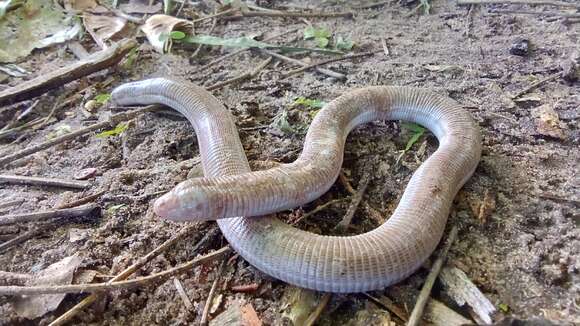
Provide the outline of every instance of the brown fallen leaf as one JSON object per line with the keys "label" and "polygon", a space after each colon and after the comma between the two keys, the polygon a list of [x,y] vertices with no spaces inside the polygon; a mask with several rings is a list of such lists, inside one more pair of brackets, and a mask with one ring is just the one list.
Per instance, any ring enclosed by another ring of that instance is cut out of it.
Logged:
{"label": "brown fallen leaf", "polygon": [[489,190],[485,189],[484,196],[482,200],[477,199],[470,201],[470,206],[474,215],[477,219],[482,225],[486,223],[491,213],[495,210],[496,204],[494,196],[490,194]]}
{"label": "brown fallen leaf", "polygon": [[63,3],[66,10],[75,10],[82,11],[95,8],[99,5],[98,4],[95,0],[64,0]]}
{"label": "brown fallen leaf", "polygon": [[[74,255],[65,258],[60,261],[49,266],[40,272],[33,274],[31,278],[26,283],[27,286],[48,285],[66,285],[71,284],[75,270],[76,270],[83,260],[78,256]],[[38,295],[26,296],[15,298],[13,302],[15,312],[20,316],[25,318],[32,319],[42,316],[48,312],[55,310],[67,294],[63,293],[62,294]]]}
{"label": "brown fallen leaf", "polygon": [[261,326],[262,323],[253,307],[250,303],[243,305],[239,302],[235,302],[231,305],[223,312],[215,318],[208,324],[211,326],[240,325],[241,326]]}
{"label": "brown fallen leaf", "polygon": [[129,0],[128,4],[123,4],[119,7],[122,11],[127,13],[152,14],[159,12],[162,8],[162,3],[163,2],[159,1],[154,4],[152,4],[150,0]]}
{"label": "brown fallen leaf", "polygon": [[86,29],[98,45],[103,49],[108,48],[106,41],[113,38],[121,33],[127,25],[127,20],[116,16],[96,15],[86,14],[84,17],[83,22]]}
{"label": "brown fallen leaf", "polygon": [[542,135],[564,140],[567,138],[564,132],[565,125],[560,121],[558,114],[554,111],[552,107],[548,105],[543,105],[532,110],[532,115],[535,119],[536,129],[538,133]]}
{"label": "brown fallen leaf", "polygon": [[151,45],[158,51],[162,53],[166,50],[166,43],[167,43],[169,34],[174,31],[180,31],[186,34],[193,34],[193,23],[189,21],[166,15],[159,14],[149,17],[141,29],[145,34]]}

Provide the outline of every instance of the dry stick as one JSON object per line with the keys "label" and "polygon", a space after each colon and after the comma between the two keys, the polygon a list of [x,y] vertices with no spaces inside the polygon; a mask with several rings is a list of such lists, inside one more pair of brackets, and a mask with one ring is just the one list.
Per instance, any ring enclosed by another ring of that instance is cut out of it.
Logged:
{"label": "dry stick", "polygon": [[174,285],[177,291],[188,311],[193,311],[194,307],[185,290],[184,289],[182,284],[178,278],[173,278]]}
{"label": "dry stick", "polygon": [[46,227],[46,226],[41,228],[39,227],[35,227],[32,229],[21,234],[14,238],[0,244],[0,254],[13,246],[14,246],[24,242],[52,228],[50,226]]}
{"label": "dry stick", "polygon": [[[372,218],[378,222],[383,222],[385,218],[384,218],[382,213],[378,210],[373,207],[368,203],[365,201],[363,201],[362,204]],[[355,195],[356,191],[355,190],[347,179],[342,172],[339,175],[339,181],[343,186],[351,195]]]}
{"label": "dry stick", "polygon": [[[189,59],[194,58],[198,55],[201,50],[203,46],[203,44],[198,44],[197,48],[194,51],[190,57],[191,58]],[[206,33],[209,34],[211,34],[215,28],[217,24],[217,18],[215,18],[212,20],[212,24],[210,28]],[[186,2],[184,1],[183,1],[182,4]]]}
{"label": "dry stick", "polygon": [[[252,48],[244,48],[229,53],[222,56],[198,68],[195,72],[199,72],[207,69],[223,61],[228,58],[235,56],[246,51],[248,51]],[[272,36],[264,39],[263,42],[267,42],[294,32],[297,30],[293,29],[288,31],[278,34]]]}
{"label": "dry stick", "polygon": [[422,288],[407,324],[407,326],[418,326],[421,320],[425,306],[430,296],[431,290],[437,278],[446,259],[450,249],[457,236],[458,231],[456,226],[453,226],[448,237],[447,242],[444,247],[439,256],[433,265]]}
{"label": "dry stick", "polygon": [[8,215],[0,216],[0,225],[9,225],[19,223],[35,221],[40,221],[59,217],[62,218],[78,217],[90,214],[94,209],[95,211],[98,207],[96,204],[92,203],[81,206],[70,208],[44,211],[38,212]]}
{"label": "dry stick", "polygon": [[580,4],[568,2],[547,0],[457,0],[458,5],[483,4],[513,4],[536,5],[546,5],[564,7],[569,7],[580,8]]}
{"label": "dry stick", "polygon": [[326,60],[316,63],[304,66],[300,68],[287,72],[282,75],[284,77],[288,77],[302,72],[307,70],[331,63],[341,61],[353,59],[366,56],[372,55],[377,52],[375,51],[368,51],[370,52],[365,52],[357,54],[349,55],[344,56],[339,58],[334,58]]}
{"label": "dry stick", "polygon": [[208,322],[209,311],[212,304],[213,299],[217,291],[217,288],[222,275],[225,269],[225,267],[227,259],[224,258],[217,272],[217,275],[213,283],[207,298],[202,314],[201,318],[200,323],[201,326],[205,326],[209,323]]}
{"label": "dry stick", "polygon": [[560,18],[580,18],[580,14],[573,13],[557,12],[540,12],[536,11],[516,10],[492,10],[494,11],[489,11],[490,14],[517,14],[530,15],[549,16],[549,18],[555,17]]}
{"label": "dry stick", "polygon": [[0,131],[0,139],[10,136],[15,133],[22,130],[26,129],[45,122],[45,118],[40,118],[33,120],[16,127],[11,128]]}
{"label": "dry stick", "polygon": [[87,284],[60,285],[54,286],[49,285],[45,286],[0,286],[0,295],[32,295],[45,294],[68,293],[88,293],[104,291],[111,291],[119,289],[128,289],[146,285],[152,282],[165,280],[173,276],[192,270],[193,267],[210,262],[214,260],[222,257],[231,252],[230,246],[225,246],[214,252],[189,261],[179,266],[166,270],[162,272],[130,280]]}
{"label": "dry stick", "polygon": [[205,20],[214,18],[222,16],[233,12],[237,10],[233,9],[229,9],[224,11],[203,17],[198,19],[192,20],[192,23],[195,23],[200,22]]}
{"label": "dry stick", "polygon": [[76,63],[47,73],[28,81],[0,92],[0,106],[2,106],[30,99],[43,94],[53,89],[75,80],[111,66],[119,62],[131,49],[137,45],[136,40],[124,40],[117,44],[103,51],[94,54],[85,60]]}
{"label": "dry stick", "polygon": [[375,303],[385,309],[391,312],[404,322],[407,322],[409,317],[405,310],[398,306],[389,298],[383,295],[379,298],[372,296],[367,293],[361,293]]}
{"label": "dry stick", "polygon": [[0,285],[22,285],[26,283],[31,277],[31,275],[29,274],[13,273],[12,272],[0,271]]}
{"label": "dry stick", "polygon": [[64,203],[60,205],[57,206],[56,209],[60,209],[76,207],[87,203],[92,202],[107,192],[104,190],[88,196],[87,196],[71,202],[69,203]]}
{"label": "dry stick", "polygon": [[5,183],[11,184],[26,185],[35,185],[44,186],[59,187],[79,189],[84,189],[88,188],[91,184],[85,181],[67,180],[54,178],[36,177],[13,175],[6,175],[0,174],[0,184]]}
{"label": "dry stick", "polygon": [[129,120],[134,118],[138,115],[145,112],[151,111],[157,108],[156,104],[129,112],[120,113],[112,116],[106,121],[94,124],[76,131],[33,146],[28,147],[11,155],[9,155],[0,158],[0,167],[16,160],[66,141],[70,140],[93,131],[105,128],[112,128],[120,122]]}
{"label": "dry stick", "polygon": [[263,61],[258,66],[258,67],[250,71],[244,73],[240,75],[227,80],[222,82],[219,82],[213,85],[206,87],[206,90],[211,91],[223,88],[227,85],[241,81],[247,79],[254,77],[256,75],[262,70],[271,62],[272,58],[270,57]]}
{"label": "dry stick", "polygon": [[368,185],[370,178],[370,174],[367,169],[363,174],[361,178],[360,183],[358,189],[356,193],[353,197],[350,205],[345,215],[341,221],[336,227],[336,229],[341,230],[346,230],[349,226],[356,211],[360,203]]}
{"label": "dry stick", "polygon": [[539,81],[536,82],[532,84],[528,87],[516,94],[517,95],[512,96],[512,100],[520,97],[523,95],[547,82],[554,80],[562,76],[562,72],[559,72]]}
{"label": "dry stick", "polygon": [[324,309],[328,304],[332,296],[332,293],[325,293],[320,302],[316,308],[308,317],[304,324],[306,326],[312,326],[316,321],[317,320]]}
{"label": "dry stick", "polygon": [[[275,52],[265,49],[259,49],[260,52],[274,57],[303,67],[309,66],[310,65],[300,60],[285,56]],[[344,74],[333,71],[328,69],[316,67],[316,71],[325,75],[339,79],[346,79],[346,76]]]}
{"label": "dry stick", "polygon": [[372,3],[364,5],[350,7],[353,9],[369,9],[378,7],[383,6],[391,2],[392,1],[379,1],[381,2]]}
{"label": "dry stick", "polygon": [[[140,258],[133,264],[114,277],[108,282],[115,282],[127,279],[130,276],[151,260],[168,249],[192,231],[195,227],[195,225],[188,225],[173,237],[162,244],[146,255]],[[62,325],[72,318],[77,314],[97,300],[98,294],[94,293],[84,299],[72,308],[58,318],[49,325],[50,326]],[[196,252],[201,245],[216,234],[215,229],[210,231],[193,247],[193,252]]]}
{"label": "dry stick", "polygon": [[302,221],[308,217],[314,214],[327,208],[328,207],[337,203],[345,201],[350,199],[350,197],[345,197],[347,198],[341,198],[332,200],[325,203],[316,207],[315,209],[304,214],[298,219],[291,224],[295,225]]}
{"label": "dry stick", "polygon": [[283,11],[275,12],[267,11],[269,12],[263,11],[241,11],[241,16],[246,17],[304,17],[308,18],[325,17],[345,17],[352,18],[354,14],[351,12],[335,12],[327,13],[317,12],[319,13],[311,12],[293,12]]}

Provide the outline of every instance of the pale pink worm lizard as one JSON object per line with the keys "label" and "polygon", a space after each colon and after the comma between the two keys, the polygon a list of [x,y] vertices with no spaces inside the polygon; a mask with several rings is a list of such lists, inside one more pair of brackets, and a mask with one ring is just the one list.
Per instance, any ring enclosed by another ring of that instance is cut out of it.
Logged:
{"label": "pale pink worm lizard", "polygon": [[[251,172],[232,116],[216,98],[203,89],[183,81],[159,78],[125,84],[114,90],[112,95],[114,103],[121,105],[161,103],[181,112],[193,125],[198,140],[205,177],[186,180],[155,202],[154,209],[159,216],[176,221],[216,220],[224,235],[234,249],[251,264],[269,275],[298,286],[327,292],[359,292],[380,289],[403,279],[415,271],[434,250],[442,236],[453,199],[458,191],[474,172],[481,156],[481,134],[473,118],[454,101],[421,89],[402,87],[368,87],[348,92],[328,104],[316,115],[306,135],[303,152],[295,162],[268,170]],[[374,120],[401,120],[417,123],[429,129],[438,139],[439,147],[413,174],[394,213],[384,224],[369,232],[353,236],[321,236],[297,229],[271,216],[260,216],[305,204],[317,198],[329,189],[338,176],[342,163],[344,146],[347,135],[355,126]]]}

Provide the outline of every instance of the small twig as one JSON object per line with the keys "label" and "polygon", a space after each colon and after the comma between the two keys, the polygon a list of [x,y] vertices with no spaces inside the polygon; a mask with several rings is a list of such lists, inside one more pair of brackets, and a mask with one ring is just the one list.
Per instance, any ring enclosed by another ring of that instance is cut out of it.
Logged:
{"label": "small twig", "polygon": [[235,292],[247,293],[256,291],[259,287],[260,284],[256,283],[251,283],[253,284],[239,285],[231,286],[230,289],[230,291]]}
{"label": "small twig", "polygon": [[315,209],[304,214],[299,218],[291,224],[295,225],[299,223],[309,217],[327,208],[328,207],[337,203],[345,201],[350,199],[350,197],[345,197],[347,198],[341,198],[332,200],[325,203],[316,207]]}
{"label": "small twig", "polygon": [[213,85],[206,87],[206,90],[211,91],[223,88],[224,86],[241,81],[247,79],[249,79],[255,76],[262,70],[271,62],[272,58],[270,57],[260,63],[257,68],[222,82],[219,82]]}
{"label": "small twig", "polygon": [[103,51],[94,54],[85,60],[76,63],[47,73],[0,92],[0,106],[2,106],[30,99],[43,94],[53,89],[75,80],[111,66],[119,62],[131,49],[137,45],[136,40],[125,40]]}
{"label": "small twig", "polygon": [[512,100],[520,97],[535,89],[543,84],[556,79],[562,76],[562,72],[557,72],[559,73],[554,74],[536,82],[532,84],[528,87],[516,94],[517,95],[512,96]]}
{"label": "small twig", "polygon": [[348,55],[338,58],[334,58],[326,60],[316,63],[304,66],[300,68],[287,72],[282,75],[284,77],[288,77],[299,73],[307,70],[331,63],[358,58],[366,56],[372,55],[377,51],[371,51],[369,52],[365,52],[357,54]]}
{"label": "small twig", "polygon": [[0,225],[11,225],[11,224],[28,222],[37,221],[41,221],[54,218],[67,218],[84,216],[90,214],[94,210],[98,209],[98,205],[93,203],[77,207],[63,209],[42,211],[40,212],[17,214],[8,215],[0,216]]}
{"label": "small twig", "polygon": [[53,178],[37,177],[24,176],[14,175],[4,175],[0,174],[0,184],[5,183],[11,184],[26,185],[34,185],[43,186],[58,187],[80,189],[85,189],[92,185],[88,182],[84,181],[69,180]]}
{"label": "small twig", "polygon": [[50,226],[45,226],[43,227],[34,227],[30,230],[23,233],[14,238],[0,244],[0,253],[1,253],[14,246],[22,243],[38,235],[51,229],[53,228]]}
{"label": "small twig", "polygon": [[202,314],[200,322],[200,326],[206,326],[208,323],[209,311],[211,307],[214,297],[217,292],[218,285],[224,271],[227,259],[224,259],[220,265],[217,272],[216,278],[215,278],[207,298]]}
{"label": "small twig", "polygon": [[566,198],[562,197],[547,193],[543,193],[539,194],[539,197],[556,201],[563,202],[568,202],[575,205],[580,206],[580,200],[579,200],[572,198]]}
{"label": "small twig", "polygon": [[[199,72],[207,69],[223,61],[228,58],[230,58],[237,55],[249,50],[252,48],[244,48],[231,52],[211,61],[208,63],[198,68],[195,72]],[[281,37],[294,32],[297,30],[295,29],[291,29],[293,30],[286,31],[282,33],[274,35],[263,40],[265,42]]]}
{"label": "small twig", "polygon": [[211,253],[189,261],[179,266],[154,274],[129,280],[87,284],[60,285],[54,286],[50,285],[44,286],[0,286],[0,295],[32,295],[45,294],[68,293],[90,293],[102,291],[111,291],[121,289],[128,289],[146,285],[153,282],[157,282],[165,280],[174,275],[177,275],[192,270],[193,267],[210,262],[214,260],[222,257],[231,252],[230,246],[225,246]]}
{"label": "small twig", "polygon": [[19,126],[8,129],[3,129],[5,130],[0,131],[0,139],[10,136],[13,134],[22,130],[30,128],[42,123],[44,123],[45,119],[43,118],[39,118],[34,120],[33,120],[23,124]]}
{"label": "small twig", "polygon": [[[137,261],[110,280],[109,282],[115,282],[127,279],[130,276],[151,260],[167,250],[188,234],[195,229],[195,225],[188,225],[173,237],[162,244],[144,256],[139,258]],[[51,323],[49,326],[53,326],[62,325],[68,321],[85,308],[89,306],[99,298],[98,293],[93,293]],[[203,244],[217,234],[217,228],[214,228],[207,233],[194,247],[192,251],[195,253]]]}
{"label": "small twig", "polygon": [[514,14],[533,15],[544,16],[564,18],[580,18],[580,14],[576,13],[554,12],[541,12],[537,11],[515,10],[503,10],[495,9],[497,10],[489,11],[490,14]]}
{"label": "small twig", "polygon": [[192,19],[192,23],[195,23],[215,18],[232,13],[236,11],[235,9],[229,9],[224,11],[210,15],[206,16],[193,20]]}
{"label": "small twig", "polygon": [[31,278],[31,275],[29,274],[14,273],[12,272],[0,271],[0,285],[22,285]]}
{"label": "small twig", "polygon": [[[259,52],[266,54],[285,61],[304,67],[309,66],[309,64],[297,59],[291,58],[281,54],[265,49],[258,49]],[[325,75],[339,79],[346,79],[345,75],[325,68],[315,67],[316,71]]]}
{"label": "small twig", "polygon": [[[372,218],[380,224],[384,222],[385,218],[381,212],[377,209],[373,207],[367,202],[363,200],[362,204],[364,208],[369,214],[371,218]],[[344,174],[341,172],[339,175],[339,181],[343,186],[351,195],[355,195],[356,191],[352,186]]]}
{"label": "small twig", "polygon": [[76,207],[87,203],[92,202],[107,192],[104,190],[88,196],[87,196],[71,202],[69,203],[64,203],[56,207],[56,209],[62,209]]}
{"label": "small twig", "polygon": [[174,281],[174,285],[177,291],[188,311],[193,311],[194,307],[192,303],[184,289],[182,284],[181,283],[178,278],[174,278],[173,281]]}
{"label": "small twig", "polygon": [[382,38],[381,41],[381,42],[385,56],[389,56],[390,54],[389,48],[388,47],[386,38]]}
{"label": "small twig", "polygon": [[437,278],[446,259],[450,249],[457,236],[458,231],[456,226],[453,226],[450,232],[446,243],[439,256],[433,265],[422,288],[407,324],[407,326],[418,326],[421,320],[425,306],[430,296],[431,290]]}
{"label": "small twig", "polygon": [[31,113],[38,104],[40,101],[41,100],[36,100],[25,110],[20,114],[17,116],[16,121],[20,121],[24,119],[29,113]]}
{"label": "small twig", "polygon": [[319,12],[300,12],[280,11],[276,12],[270,11],[240,11],[241,16],[246,17],[303,17],[308,18],[327,17],[344,17],[351,18],[354,16],[353,12],[331,12],[327,13]]}
{"label": "small twig", "polygon": [[483,4],[512,4],[535,5],[546,5],[562,7],[569,7],[580,8],[580,4],[576,3],[559,1],[547,0],[457,0],[457,5]]}
{"label": "small twig", "polygon": [[359,186],[356,193],[353,197],[350,205],[347,211],[342,220],[338,224],[335,229],[340,230],[347,230],[358,207],[360,203],[368,185],[370,178],[370,174],[366,168],[360,180]]}
{"label": "small twig", "polygon": [[325,293],[322,298],[320,302],[317,306],[315,310],[309,315],[307,319],[304,323],[305,326],[310,326],[314,325],[314,324],[321,314],[324,309],[328,304],[329,303],[332,296],[332,293]]}
{"label": "small twig", "polygon": [[20,198],[20,199],[9,200],[0,202],[0,209],[2,209],[14,206],[19,205],[23,202],[24,202],[24,199]]}
{"label": "small twig", "polygon": [[404,322],[407,322],[409,317],[406,311],[400,307],[395,304],[391,299],[383,295],[377,298],[367,293],[361,293],[376,304],[387,310],[392,312],[394,314],[400,319]]}
{"label": "small twig", "polygon": [[31,146],[15,153],[4,157],[0,157],[0,167],[5,165],[11,162],[37,152],[51,147],[58,144],[100,129],[113,127],[120,122],[126,121],[134,118],[140,114],[157,109],[156,104],[142,108],[133,111],[120,113],[112,116],[106,122],[97,123],[70,133],[36,145]]}
{"label": "small twig", "polygon": [[356,6],[350,7],[353,9],[370,9],[378,7],[383,6],[390,3],[392,1],[379,1],[379,2],[367,4],[365,5]]}
{"label": "small twig", "polygon": [[[213,21],[212,19],[212,24],[210,28],[206,33],[207,34],[211,34],[215,28],[217,24],[218,19],[214,17]],[[190,57],[191,58],[195,58],[199,53],[204,45],[202,44],[198,44],[197,48],[194,51]],[[182,6],[183,8],[183,3],[185,3],[185,0],[184,0],[180,9],[180,11]],[[178,15],[177,13],[176,17]],[[216,10],[217,12],[217,9]]]}

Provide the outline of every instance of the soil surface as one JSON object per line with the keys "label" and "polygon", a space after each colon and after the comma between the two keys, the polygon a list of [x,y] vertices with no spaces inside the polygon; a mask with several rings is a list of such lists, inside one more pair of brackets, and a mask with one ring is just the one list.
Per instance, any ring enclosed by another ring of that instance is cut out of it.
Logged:
{"label": "soil surface", "polygon": [[[339,36],[356,42],[352,52],[377,51],[371,56],[329,64],[324,67],[346,75],[345,81],[310,71],[283,78],[281,74],[297,66],[276,59],[252,79],[212,92],[234,114],[248,158],[259,168],[266,162],[292,162],[300,152],[305,132],[316,109],[294,104],[297,97],[329,101],[354,88],[375,85],[404,85],[427,88],[456,100],[469,110],[480,126],[483,136],[483,156],[475,173],[459,193],[447,226],[458,225],[459,235],[449,254],[448,264],[463,270],[499,310],[493,320],[509,317],[522,319],[543,318],[559,324],[580,323],[580,128],[580,84],[565,70],[574,62],[580,39],[580,24],[533,15],[491,12],[497,10],[553,11],[559,8],[506,5],[458,6],[452,1],[433,1],[430,15],[419,11],[407,17],[417,3],[390,2],[370,9],[353,9],[354,18],[288,18],[252,17],[218,22],[211,35],[226,37],[256,36],[262,39],[291,31],[269,42],[314,47],[316,42],[302,40],[307,23],[332,32],[331,43]],[[84,191],[21,185],[0,185],[0,203],[23,199],[18,205],[0,208],[2,215],[46,210],[104,190],[97,201],[102,213],[58,222],[53,228],[0,254],[1,270],[31,274],[75,253],[83,258],[79,270],[94,271],[92,282],[105,282],[183,229],[185,225],[159,220],[152,211],[152,203],[160,191],[168,190],[183,179],[201,175],[196,137],[188,122],[169,111],[145,113],[130,121],[122,135],[99,138],[92,133],[36,153],[2,168],[2,173],[71,179],[87,168],[97,169],[89,180],[93,186]],[[285,324],[293,302],[288,298],[291,287],[252,268],[241,257],[233,256],[219,274],[219,260],[177,277],[192,305],[188,308],[176,289],[174,279],[136,289],[111,292],[74,318],[70,324],[152,324],[171,325],[199,323],[213,281],[221,273],[210,313],[211,320],[237,302],[250,303],[264,325]],[[43,95],[28,119],[46,116],[58,102],[74,99],[58,110],[48,124],[26,129],[0,141],[0,157],[45,141],[61,129],[76,130],[114,114],[106,105],[91,112],[85,109],[86,102],[122,83],[157,76],[174,76],[207,86],[247,72],[267,57],[249,50],[206,69],[202,65],[233,50],[206,46],[193,58],[192,49],[175,46],[171,54],[158,54],[143,37],[134,63],[104,70]],[[354,129],[347,141],[343,173],[356,189],[363,173],[371,176],[363,200],[389,218],[413,171],[437,148],[437,140],[429,133],[422,135],[409,151],[399,158],[413,132],[394,122],[376,122]],[[160,272],[227,244],[212,221],[192,225],[192,232],[134,274],[138,277]],[[320,325],[378,323],[377,315],[388,314],[362,295],[334,295],[318,321]],[[2,78],[0,90],[74,62],[78,59],[64,45],[36,51],[19,65],[33,73],[23,78]],[[10,297],[0,297],[0,324],[48,324],[87,296],[68,294],[57,309],[31,321],[17,316]],[[350,200],[341,201],[297,223],[297,227],[326,235],[345,215]],[[409,311],[429,269],[429,262],[409,279],[373,296],[385,295]],[[327,1],[314,5],[305,1],[260,1],[257,5],[274,9],[316,9],[343,12],[347,6],[342,1]],[[317,201],[277,216],[291,222],[322,204],[351,195],[340,182]],[[348,234],[368,231],[382,222],[359,207]],[[432,296],[470,320],[469,309],[455,305],[437,283]],[[32,104],[33,100],[0,109],[1,126]],[[4,237],[48,224],[21,224],[0,229]],[[293,57],[315,62],[330,58],[329,54],[289,53]],[[548,81],[513,100],[514,96],[538,81],[559,73],[565,75]],[[186,7],[181,16],[186,18],[194,10],[212,13],[211,6]],[[92,52],[98,50],[87,34],[81,43]],[[195,26],[198,33],[208,33],[210,20]],[[236,292],[236,286],[257,284],[247,292]],[[200,248],[193,248],[208,233]],[[390,315],[398,326],[402,321]]]}

